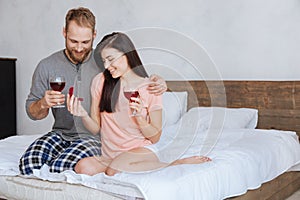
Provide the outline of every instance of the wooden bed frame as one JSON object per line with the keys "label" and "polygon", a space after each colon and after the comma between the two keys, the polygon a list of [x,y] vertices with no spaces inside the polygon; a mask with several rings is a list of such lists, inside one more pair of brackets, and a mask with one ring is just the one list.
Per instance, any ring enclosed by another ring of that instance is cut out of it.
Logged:
{"label": "wooden bed frame", "polygon": [[[199,106],[216,106],[236,108],[243,107],[258,109],[259,118],[258,121],[258,128],[267,129],[287,130],[296,131],[300,138],[300,81],[167,81],[169,91],[188,91],[188,108]],[[254,190],[250,190],[245,194],[241,196],[230,198],[228,199],[241,200],[263,199],[276,200],[285,199],[300,188],[300,172],[286,172],[275,179],[264,184],[259,188]]]}

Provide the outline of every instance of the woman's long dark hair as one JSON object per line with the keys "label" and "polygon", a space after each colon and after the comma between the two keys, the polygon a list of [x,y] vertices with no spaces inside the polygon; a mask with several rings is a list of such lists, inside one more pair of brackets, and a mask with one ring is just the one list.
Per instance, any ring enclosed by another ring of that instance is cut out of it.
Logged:
{"label": "woman's long dark hair", "polygon": [[114,32],[103,37],[96,47],[94,57],[96,62],[100,68],[105,69],[104,72],[103,73],[105,78],[102,93],[101,99],[99,107],[100,107],[100,113],[105,111],[110,113],[115,111],[116,103],[119,97],[120,89],[120,83],[119,78],[113,78],[108,70],[104,68],[104,64],[101,56],[101,52],[106,48],[113,48],[123,53],[127,57],[128,65],[132,69],[134,73],[141,77],[148,77],[148,75],[134,46],[134,45],[128,36],[123,33],[118,32]]}

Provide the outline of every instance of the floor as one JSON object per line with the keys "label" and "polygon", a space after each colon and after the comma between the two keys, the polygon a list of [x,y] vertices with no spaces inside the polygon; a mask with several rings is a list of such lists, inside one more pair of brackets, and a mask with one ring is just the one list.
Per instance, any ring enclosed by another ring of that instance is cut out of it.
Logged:
{"label": "floor", "polygon": [[292,196],[289,197],[285,200],[299,200],[300,198],[300,188],[299,190],[295,192]]}

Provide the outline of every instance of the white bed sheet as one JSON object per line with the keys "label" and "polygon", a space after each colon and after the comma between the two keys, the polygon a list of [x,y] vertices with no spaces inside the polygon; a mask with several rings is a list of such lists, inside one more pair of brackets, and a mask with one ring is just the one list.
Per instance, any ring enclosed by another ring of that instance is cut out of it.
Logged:
{"label": "white bed sheet", "polygon": [[[255,189],[261,186],[261,184],[275,178],[300,162],[300,146],[296,132],[272,130],[246,129],[223,130],[221,136],[216,145],[209,154],[213,161],[199,165],[182,165],[174,166],[152,172],[142,173],[121,173],[111,177],[106,176],[102,173],[94,176],[79,175],[70,170],[60,174],[49,173],[46,165],[41,169],[34,172],[35,178],[57,182],[65,182],[65,184],[74,184],[83,187],[87,187],[106,192],[123,195],[127,197],[143,197],[150,200],[165,199],[179,200],[184,199],[208,199],[215,200],[243,194],[249,189]],[[14,136],[0,141],[0,175],[3,177],[18,178],[18,160],[25,149],[38,135],[32,136]],[[0,196],[8,196],[7,191],[0,187]],[[200,146],[194,145],[196,149],[192,152],[200,152]]]}

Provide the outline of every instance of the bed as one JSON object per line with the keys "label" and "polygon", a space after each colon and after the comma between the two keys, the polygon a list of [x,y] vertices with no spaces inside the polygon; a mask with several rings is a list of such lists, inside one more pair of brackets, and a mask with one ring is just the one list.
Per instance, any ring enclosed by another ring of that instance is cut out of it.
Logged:
{"label": "bed", "polygon": [[[184,165],[174,166],[155,171],[142,173],[122,173],[110,178],[102,173],[94,176],[77,175],[72,171],[67,171],[60,174],[49,173],[46,165],[40,170],[35,170],[34,175],[30,177],[23,177],[19,175],[17,165],[19,156],[24,150],[38,135],[24,136],[26,135],[13,136],[0,141],[0,198],[5,199],[123,199],[236,199],[284,199],[300,188],[300,148],[298,135],[300,134],[300,81],[168,81],[169,92],[164,95],[164,107],[166,111],[164,115],[164,128],[164,136],[173,135],[171,139],[179,138],[180,143],[171,143],[176,146],[184,143],[183,138],[187,135],[173,134],[178,132],[187,134],[193,129],[192,140],[187,141],[188,150],[178,155],[183,156],[198,154],[206,154],[212,158],[212,162],[199,165]],[[206,137],[216,132],[218,137]],[[192,122],[197,121],[196,125]]]}

